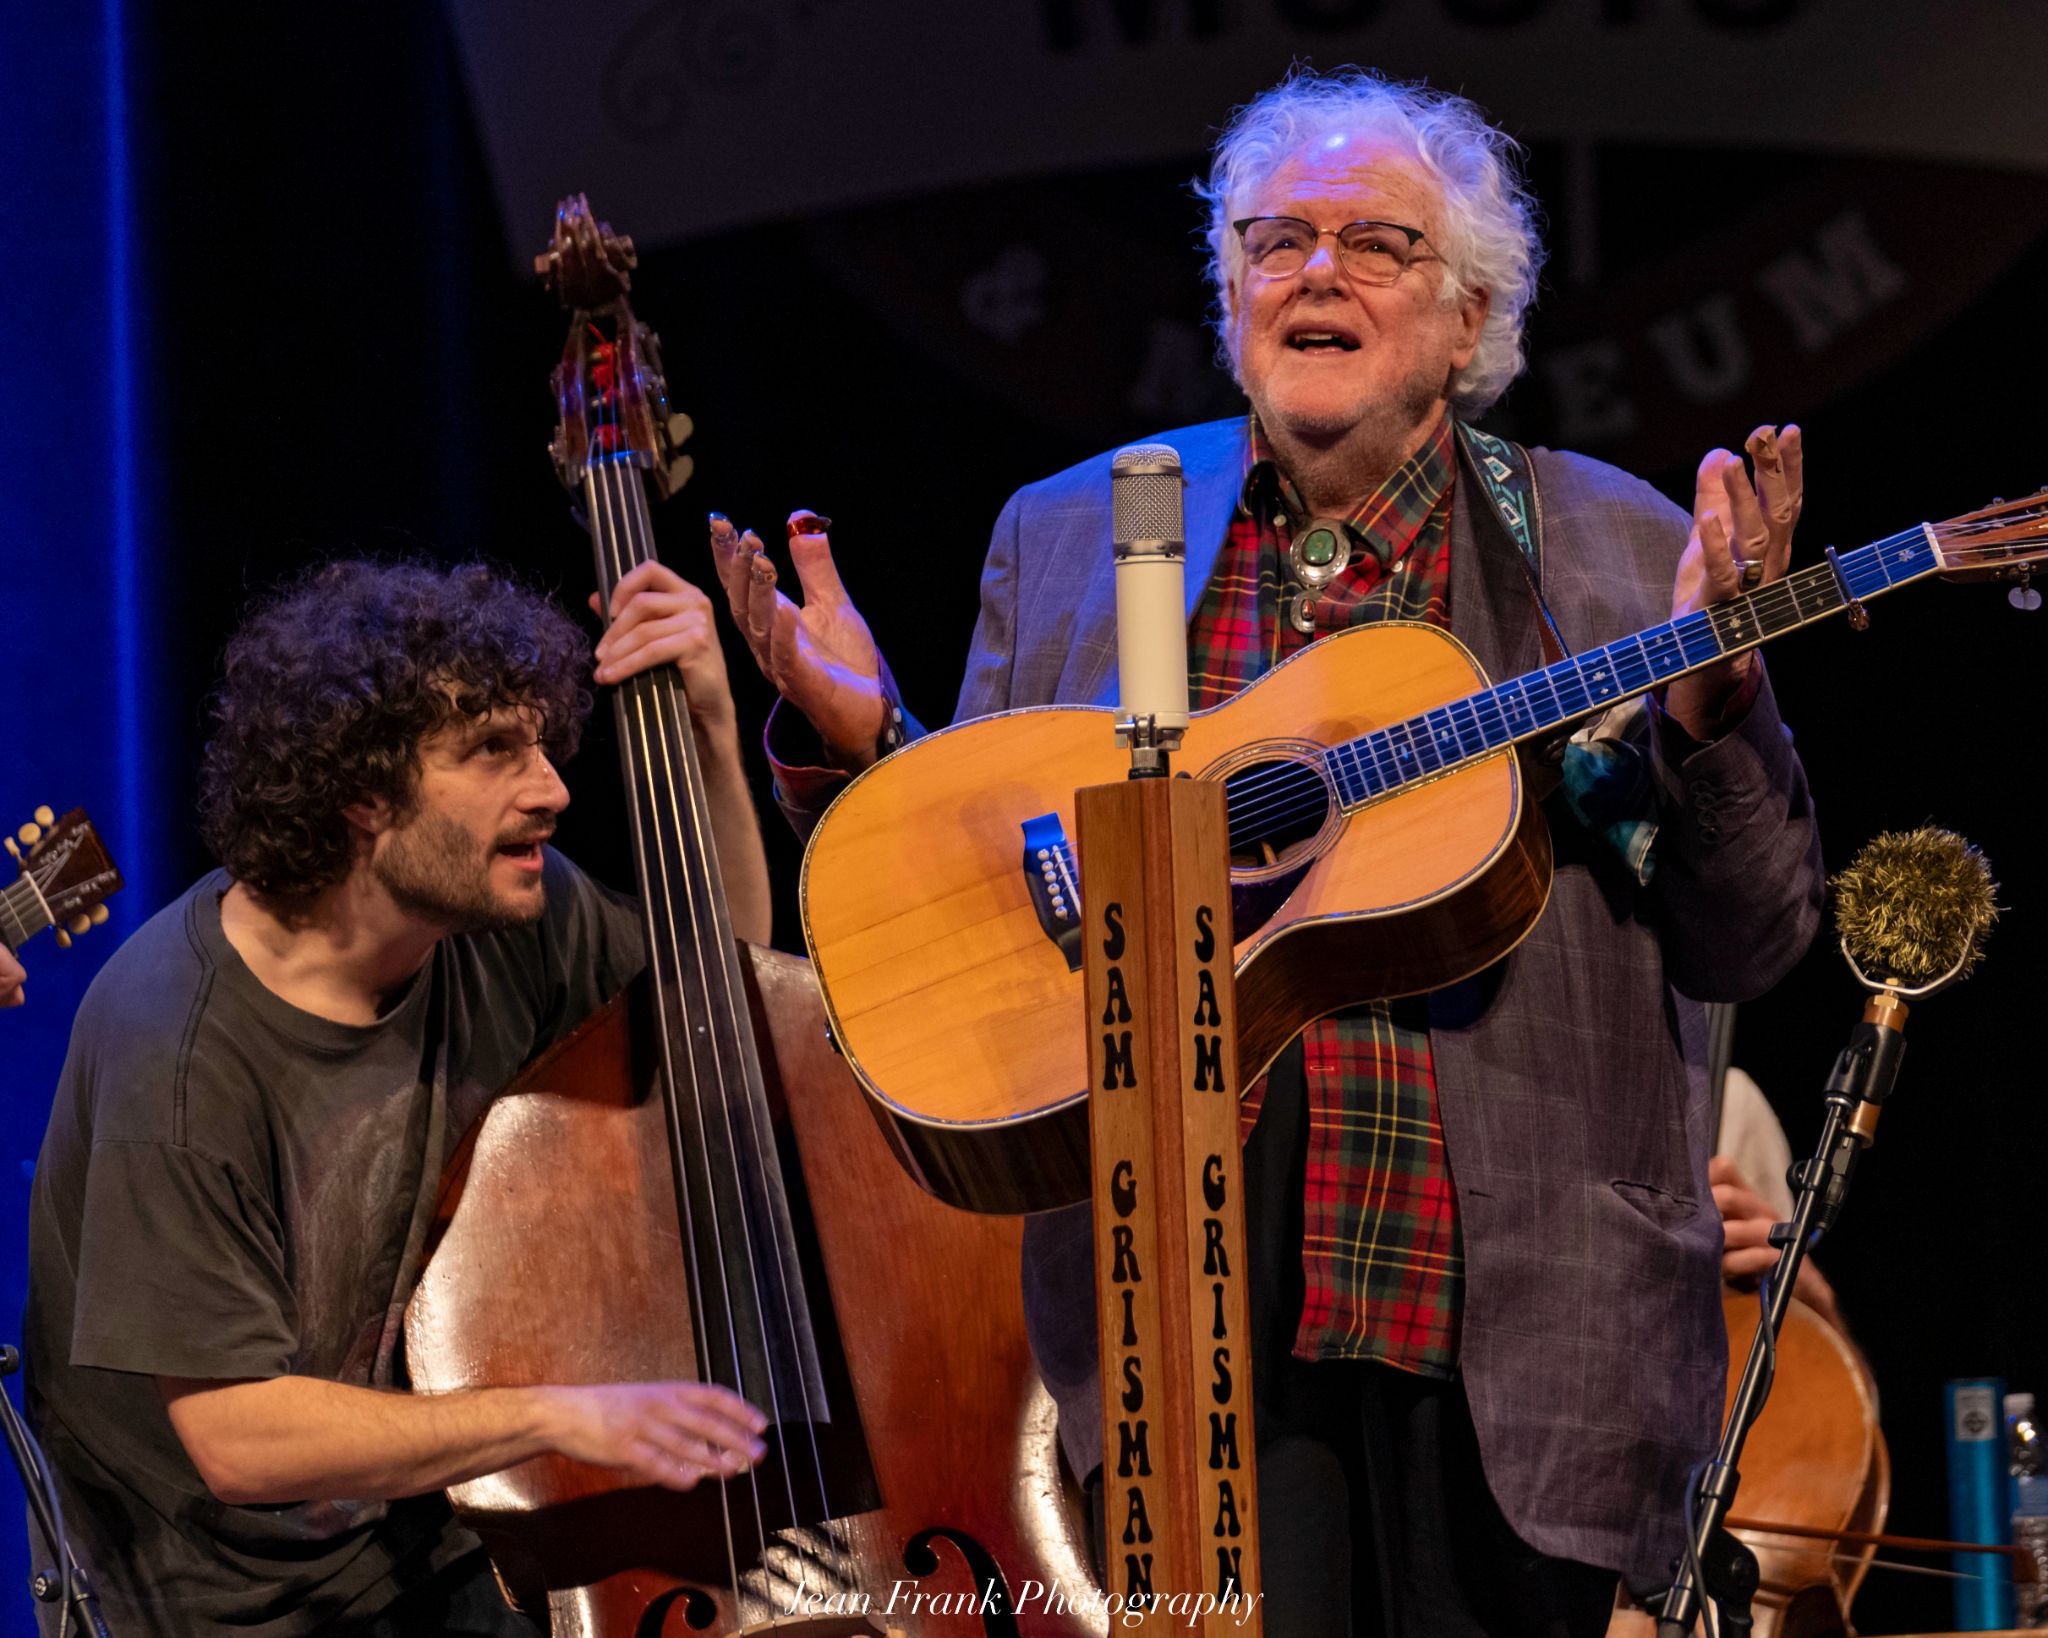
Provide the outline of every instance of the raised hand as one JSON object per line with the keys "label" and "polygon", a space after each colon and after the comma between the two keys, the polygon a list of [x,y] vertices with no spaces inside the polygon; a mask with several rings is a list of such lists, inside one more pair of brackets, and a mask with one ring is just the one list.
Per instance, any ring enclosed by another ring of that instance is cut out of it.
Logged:
{"label": "raised hand", "polygon": [[[1792,539],[1804,496],[1801,429],[1791,424],[1782,429],[1759,426],[1745,443],[1755,479],[1741,457],[1722,449],[1711,451],[1698,467],[1692,531],[1675,577],[1672,608],[1674,620],[1784,576],[1789,563]],[[1671,715],[1696,739],[1710,739],[1758,662],[1752,651],[1672,682],[1664,702]]]}
{"label": "raised hand", "polygon": [[765,678],[814,725],[835,765],[856,772],[876,760],[886,711],[879,655],[867,624],[849,599],[833,562],[827,532],[828,520],[801,510],[787,521],[790,549],[804,599],[800,607],[777,588],[777,571],[753,531],[740,532],[721,514],[710,515],[712,552],[735,620]]}

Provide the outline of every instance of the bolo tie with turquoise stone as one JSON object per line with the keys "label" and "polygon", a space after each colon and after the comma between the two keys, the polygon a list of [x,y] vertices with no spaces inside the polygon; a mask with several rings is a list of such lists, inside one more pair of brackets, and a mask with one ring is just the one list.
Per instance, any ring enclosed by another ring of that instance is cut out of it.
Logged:
{"label": "bolo tie with turquoise stone", "polygon": [[1292,535],[1287,555],[1289,576],[1297,589],[1286,594],[1285,615],[1296,631],[1313,636],[1315,606],[1328,586],[1345,570],[1354,553],[1354,535],[1348,524],[1340,519],[1317,517],[1310,519]]}

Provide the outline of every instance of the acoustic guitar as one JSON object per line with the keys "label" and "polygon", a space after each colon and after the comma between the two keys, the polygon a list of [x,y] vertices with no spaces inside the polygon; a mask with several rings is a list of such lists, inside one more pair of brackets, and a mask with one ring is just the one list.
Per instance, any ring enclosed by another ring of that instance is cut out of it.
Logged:
{"label": "acoustic guitar", "polygon": [[0,887],[0,939],[11,952],[45,929],[54,929],[60,945],[108,919],[103,900],[123,885],[122,879],[83,809],[73,809],[59,820],[48,807],[42,807],[3,843],[20,868],[17,880]]}
{"label": "acoustic guitar", "polygon": [[[1546,904],[1553,862],[1547,827],[1526,790],[1516,750],[1716,661],[1839,613],[1860,622],[1863,602],[1926,576],[2017,581],[2016,602],[2038,599],[2027,579],[2048,553],[2048,490],[1879,540],[1725,602],[1495,685],[1454,637],[1430,625],[1388,621],[1330,635],[1303,649],[1227,702],[1192,716],[1179,766],[1227,787],[1241,1068],[1253,1080],[1305,1024],[1340,1007],[1449,985],[1498,961],[1530,931]],[[1124,776],[1107,708],[1047,707],[1006,712],[938,731],[881,760],[846,787],[813,833],[800,881],[803,926],[834,1036],[900,1159],[924,1188],[949,1203],[978,1211],[1031,1212],[1087,1198],[1089,1172],[1080,944],[1084,899],[1073,842],[1073,791]]]}

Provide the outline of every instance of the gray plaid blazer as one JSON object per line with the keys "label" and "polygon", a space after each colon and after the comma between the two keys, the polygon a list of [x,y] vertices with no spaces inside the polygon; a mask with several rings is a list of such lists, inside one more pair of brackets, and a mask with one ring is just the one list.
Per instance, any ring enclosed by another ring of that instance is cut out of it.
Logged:
{"label": "gray plaid blazer", "polygon": [[[1531,937],[1487,974],[1431,998],[1432,1048],[1468,1263],[1460,1364],[1489,1482],[1510,1524],[1538,1551],[1643,1575],[1663,1574],[1681,1548],[1687,1474],[1717,1440],[1727,1360],[1719,1287],[1720,1224],[1709,1189],[1703,1002],[1746,1000],[1771,987],[1803,953],[1816,928],[1823,883],[1818,837],[1802,771],[1767,684],[1738,729],[1677,761],[1648,714],[1639,714],[1660,811],[1656,874],[1647,890],[1553,801],[1558,873],[1548,908]],[[1116,664],[1107,454],[1018,492],[998,519],[982,584],[982,609],[955,720],[1028,705],[1115,702]],[[1690,519],[1647,485],[1599,462],[1541,450],[1531,454],[1542,508],[1544,593],[1568,645],[1580,651],[1663,621]],[[1077,1472],[1101,1461],[1088,1217],[1079,1210],[1035,1218],[1027,1234],[1025,1284],[1034,1341]],[[1536,612],[1512,542],[1481,503],[1470,475],[1456,487],[1452,534],[1451,626],[1496,681],[1543,665]],[[1247,463],[1243,419],[1164,433],[1186,471],[1187,597],[1191,616],[1223,543]]]}
{"label": "gray plaid blazer", "polygon": [[[1549,804],[1558,870],[1548,907],[1532,935],[1485,975],[1430,997],[1432,1053],[1468,1263],[1460,1367],[1489,1483],[1508,1521],[1535,1550],[1645,1577],[1664,1575],[1681,1549],[1687,1476],[1717,1440],[1727,1361],[1718,1269],[1723,1236],[1705,1176],[1710,1147],[1702,1002],[1747,1000],[1770,988],[1803,953],[1817,925],[1823,882],[1818,837],[1803,774],[1766,682],[1740,726],[1680,758],[1647,712],[1634,725],[1650,761],[1660,824],[1655,879],[1647,889],[1557,802]],[[1017,492],[998,519],[982,581],[982,606],[955,720],[1046,703],[1114,703],[1117,684],[1108,454]],[[1664,621],[1689,518],[1639,479],[1580,456],[1537,450],[1531,453],[1541,501],[1544,595],[1575,652]],[[1069,1460],[1085,1476],[1102,1459],[1090,1237],[1086,1207],[1036,1216],[1027,1224],[1023,1276],[1034,1351],[1054,1397]],[[1482,504],[1470,475],[1455,488],[1450,623],[1494,680],[1542,665],[1537,615],[1511,539]],[[1187,597],[1191,616],[1221,548],[1246,468],[1248,427],[1241,418],[1160,434],[1180,452],[1186,477]],[[792,823],[807,832],[820,811],[783,802]]]}

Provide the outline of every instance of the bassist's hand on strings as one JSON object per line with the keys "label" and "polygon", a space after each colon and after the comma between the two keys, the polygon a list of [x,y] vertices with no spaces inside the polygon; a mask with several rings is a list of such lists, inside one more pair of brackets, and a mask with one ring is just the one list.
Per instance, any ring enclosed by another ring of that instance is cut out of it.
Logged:
{"label": "bassist's hand on strings", "polygon": [[[772,936],[773,903],[765,852],[739,742],[735,709],[712,604],[707,594],[652,558],[622,576],[614,588],[609,626],[596,646],[596,682],[613,685],[667,663],[679,670],[697,743],[733,931],[744,941],[766,945]],[[589,599],[595,612],[600,606],[596,593]]]}
{"label": "bassist's hand on strings", "polygon": [[710,514],[710,542],[732,613],[764,677],[815,727],[834,765],[856,773],[877,760],[886,712],[879,655],[867,624],[849,599],[833,561],[824,518],[801,510],[788,519],[789,548],[804,598],[801,607],[778,589],[776,569],[754,531],[739,532],[722,514]]}
{"label": "bassist's hand on strings", "polygon": [[[1790,424],[1781,429],[1761,425],[1745,442],[1754,477],[1742,458],[1722,448],[1710,452],[1698,467],[1692,531],[1678,567],[1671,611],[1676,620],[1784,576],[1804,493],[1801,430]],[[1663,699],[1666,710],[1693,739],[1709,741],[1741,715],[1753,691],[1758,662],[1752,650],[1671,682]]]}
{"label": "bassist's hand on strings", "polygon": [[626,1471],[647,1484],[687,1491],[703,1479],[729,1477],[750,1470],[766,1453],[759,1435],[767,1426],[766,1416],[737,1394],[718,1385],[690,1382],[662,1382],[549,1388],[557,1424],[551,1435],[552,1447],[573,1458]]}
{"label": "bassist's hand on strings", "polygon": [[[692,717],[700,736],[736,735],[736,717],[722,649],[716,634],[714,611],[708,595],[665,566],[652,560],[639,564],[619,580],[612,595],[609,627],[596,646],[596,681],[612,685],[666,662],[680,669]],[[588,600],[594,612],[601,611],[597,593]]]}
{"label": "bassist's hand on strings", "polygon": [[9,950],[0,946],[0,1009],[21,1005],[25,1000],[26,971]]}

